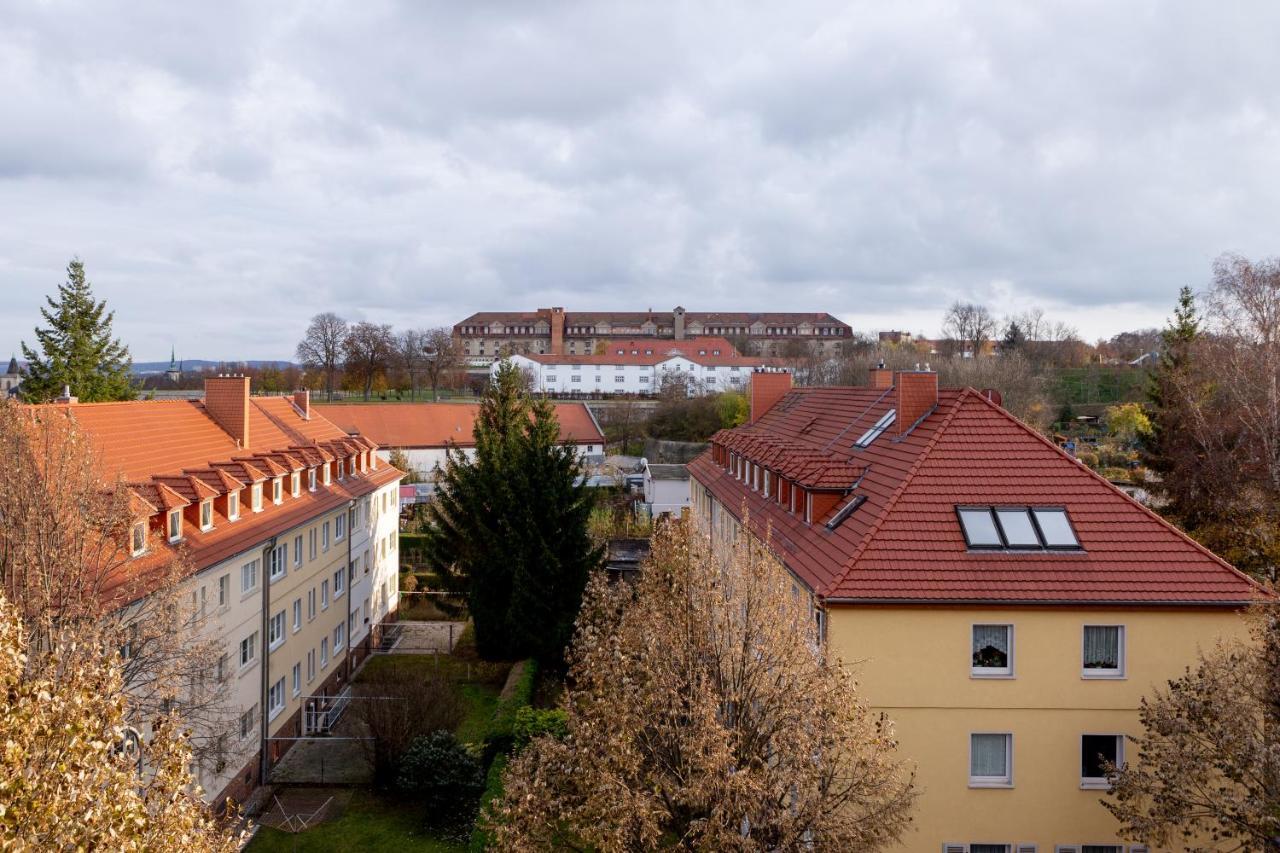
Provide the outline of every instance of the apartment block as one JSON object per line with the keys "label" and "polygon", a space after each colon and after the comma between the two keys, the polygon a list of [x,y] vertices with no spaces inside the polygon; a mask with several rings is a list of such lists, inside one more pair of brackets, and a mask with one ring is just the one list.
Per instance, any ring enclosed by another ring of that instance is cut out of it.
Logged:
{"label": "apartment block", "polygon": [[394,619],[398,604],[398,487],[402,473],[379,459],[375,441],[345,432],[313,410],[305,390],[290,397],[251,398],[247,377],[222,376],[207,379],[204,399],[83,404],[70,401],[50,405],[71,415],[94,447],[105,478],[122,478],[132,490],[136,515],[130,534],[131,574],[139,578],[180,558],[190,573],[181,582],[201,637],[216,639],[222,651],[207,677],[213,688],[225,691],[227,715],[216,731],[195,732],[215,746],[195,770],[209,803],[244,799],[307,728],[307,711],[326,707],[379,637],[381,627]]}

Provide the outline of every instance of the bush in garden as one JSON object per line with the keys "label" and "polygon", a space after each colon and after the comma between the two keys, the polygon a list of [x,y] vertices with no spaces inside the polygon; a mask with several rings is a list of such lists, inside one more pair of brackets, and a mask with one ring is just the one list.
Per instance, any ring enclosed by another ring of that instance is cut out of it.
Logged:
{"label": "bush in garden", "polygon": [[514,744],[517,751],[523,748],[531,741],[543,735],[548,735],[560,739],[567,735],[567,715],[563,709],[537,709],[526,706],[519,708],[516,712],[514,723]]}
{"label": "bush in garden", "polygon": [[469,827],[485,782],[484,773],[478,761],[449,731],[438,730],[414,740],[401,759],[397,787],[403,793],[410,796],[426,808],[428,824],[441,827]]}

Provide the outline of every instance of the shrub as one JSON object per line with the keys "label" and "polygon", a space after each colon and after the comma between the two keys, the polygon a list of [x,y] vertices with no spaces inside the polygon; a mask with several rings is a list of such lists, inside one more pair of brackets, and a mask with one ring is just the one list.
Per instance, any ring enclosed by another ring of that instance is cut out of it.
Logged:
{"label": "shrub", "polygon": [[1088,467],[1096,470],[1099,465],[1099,455],[1092,451],[1081,451],[1076,454],[1079,461]]}
{"label": "shrub", "polygon": [[401,589],[405,592],[415,592],[418,587],[418,579],[416,575],[412,574],[405,574],[401,580]]}
{"label": "shrub", "polygon": [[516,751],[522,749],[532,740],[543,735],[549,735],[558,739],[564,738],[567,734],[567,713],[561,709],[542,710],[527,706],[520,708],[516,711],[513,728],[514,744]]}
{"label": "shrub", "polygon": [[438,827],[460,827],[470,825],[474,815],[477,800],[484,786],[484,775],[478,762],[449,731],[439,730],[416,738],[402,757],[396,784],[400,792],[411,796],[426,809],[428,825]]}
{"label": "shrub", "polygon": [[510,694],[501,700],[495,712],[485,739],[485,761],[492,761],[497,755],[510,753],[515,746],[516,732],[516,718],[520,709],[529,707],[532,701],[537,677],[537,663],[530,658],[524,662],[523,670],[512,687]]}
{"label": "shrub", "polygon": [[465,709],[456,691],[447,678],[437,674],[423,675],[421,670],[406,663],[367,669],[357,689],[357,695],[368,697],[352,704],[353,711],[368,730],[371,740],[362,742],[374,772],[375,784],[386,786],[397,778],[402,759],[416,739],[436,730],[453,730],[465,716]]}
{"label": "shrub", "polygon": [[485,813],[491,802],[501,797],[503,792],[503,775],[509,762],[508,756],[500,753],[490,765],[486,780],[486,785],[480,799],[476,824],[471,836],[468,853],[483,853],[493,845],[493,833],[489,824],[491,817]]}

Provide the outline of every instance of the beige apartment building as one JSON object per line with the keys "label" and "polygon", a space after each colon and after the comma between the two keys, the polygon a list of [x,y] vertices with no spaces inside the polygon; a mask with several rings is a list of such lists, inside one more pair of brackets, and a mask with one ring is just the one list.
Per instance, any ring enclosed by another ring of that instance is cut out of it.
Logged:
{"label": "beige apartment building", "polygon": [[313,411],[306,391],[287,398],[251,398],[247,377],[225,376],[207,379],[204,400],[79,404],[73,400],[52,404],[72,416],[97,449],[104,478],[122,477],[132,489],[138,514],[131,532],[132,571],[139,574],[181,556],[192,571],[180,593],[189,597],[197,631],[222,645],[205,689],[223,690],[226,713],[217,731],[195,732],[213,744],[195,770],[209,803],[245,799],[300,735],[330,708],[357,664],[379,640],[380,626],[394,619],[398,603],[398,487],[402,474],[377,457],[376,444],[361,435],[350,435]]}

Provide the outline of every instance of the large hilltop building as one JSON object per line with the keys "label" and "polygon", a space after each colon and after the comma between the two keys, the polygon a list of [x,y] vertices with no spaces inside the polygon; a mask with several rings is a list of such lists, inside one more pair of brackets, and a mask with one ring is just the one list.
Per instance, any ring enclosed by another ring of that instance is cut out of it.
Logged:
{"label": "large hilltop building", "polygon": [[849,325],[826,313],[771,312],[690,312],[679,306],[668,312],[566,312],[562,306],[523,312],[479,312],[454,325],[454,336],[461,344],[464,357],[470,367],[485,368],[502,354],[591,355],[599,342],[614,338],[648,338],[680,341],[701,336],[720,336],[750,341],[757,356],[781,356],[787,341],[817,342],[824,350],[833,353],[852,335]]}
{"label": "large hilltop building", "polygon": [[1098,801],[1106,787],[1105,762],[1122,763],[1140,729],[1141,698],[1197,660],[1197,651],[1246,632],[1241,612],[1261,595],[1257,584],[1074,460],[1000,407],[991,392],[938,388],[936,372],[874,369],[868,387],[791,388],[788,373],[757,373],[752,378],[750,424],[712,436],[711,449],[690,463],[692,515],[717,543],[750,535],[772,550],[812,605],[817,636],[830,655],[854,666],[862,695],[895,720],[902,756],[914,762],[921,795],[904,849],[942,851],[1081,851],[1145,853],[1145,845],[1127,846],[1117,838],[1118,823]]}

